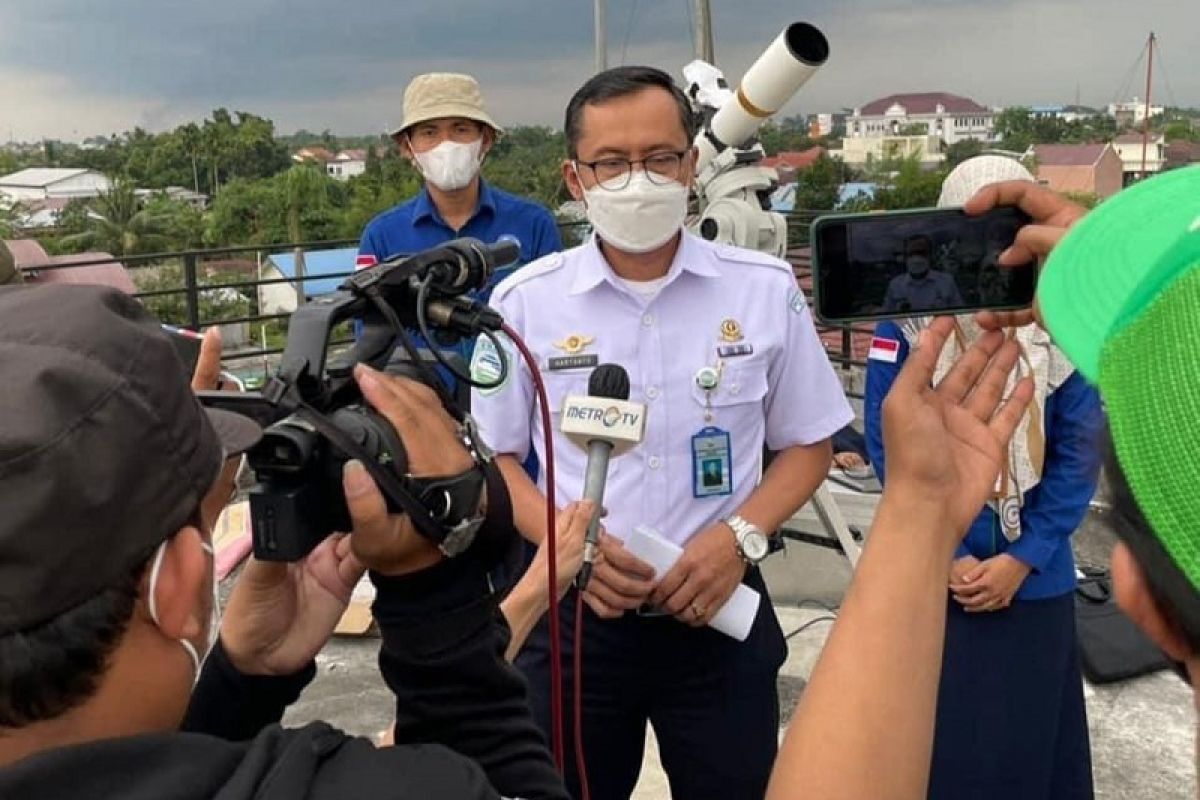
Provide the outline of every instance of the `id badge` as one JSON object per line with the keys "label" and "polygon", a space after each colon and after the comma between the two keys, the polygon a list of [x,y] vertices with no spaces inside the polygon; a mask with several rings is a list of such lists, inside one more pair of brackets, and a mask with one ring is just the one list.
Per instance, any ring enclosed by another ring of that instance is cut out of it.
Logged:
{"label": "id badge", "polygon": [[732,494],[732,464],[730,435],[727,431],[714,427],[706,427],[692,437],[693,473],[693,496],[697,498]]}

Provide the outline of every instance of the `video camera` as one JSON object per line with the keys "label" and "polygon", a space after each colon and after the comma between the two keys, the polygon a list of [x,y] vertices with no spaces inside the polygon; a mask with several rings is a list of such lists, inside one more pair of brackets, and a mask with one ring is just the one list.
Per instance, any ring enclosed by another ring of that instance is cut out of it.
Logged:
{"label": "video camera", "polygon": [[[463,295],[484,287],[497,267],[517,261],[518,243],[505,240],[491,246],[466,237],[411,256],[388,260],[350,276],[335,292],[300,306],[292,316],[280,367],[260,393],[199,392],[201,403],[246,415],[264,427],[263,439],[246,455],[259,483],[249,492],[255,557],[263,560],[292,561],[303,559],[318,543],[335,531],[350,531],[351,525],[342,489],[342,468],[349,459],[359,459],[381,488],[391,511],[407,513],[419,533],[434,542],[449,557],[469,548],[481,521],[475,517],[484,484],[483,466],[492,457],[478,438],[471,418],[455,404],[443,380],[420,358],[407,330],[416,328],[427,343],[433,331],[452,337],[488,336],[494,340],[504,322],[494,310]],[[400,437],[387,420],[364,403],[352,371],[358,363],[411,377],[435,389],[448,412],[459,422],[460,438],[476,462],[472,469],[458,476],[418,479],[407,475],[407,456]],[[349,319],[361,319],[361,333],[352,348],[325,365],[333,328]],[[433,356],[462,380],[479,386],[452,366],[434,347]],[[493,386],[504,382],[508,366],[501,347],[496,346],[502,369]],[[398,362],[391,359],[399,345],[405,354]]]}

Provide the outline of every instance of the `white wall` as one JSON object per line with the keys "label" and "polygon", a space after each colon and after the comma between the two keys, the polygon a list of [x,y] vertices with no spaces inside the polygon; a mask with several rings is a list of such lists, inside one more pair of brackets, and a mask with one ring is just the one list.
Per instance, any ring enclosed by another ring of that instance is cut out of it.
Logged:
{"label": "white wall", "polygon": [[[292,283],[278,283],[258,286],[260,314],[293,313],[297,307],[297,289]],[[287,277],[271,264],[263,264],[261,280],[274,280]]]}
{"label": "white wall", "polygon": [[328,174],[338,180],[347,180],[351,177],[361,175],[365,173],[366,165],[365,161],[359,160],[352,160],[350,161],[341,161],[329,162],[326,166]]}
{"label": "white wall", "polygon": [[[1113,146],[1123,163],[1123,172],[1142,172],[1142,164],[1143,146],[1140,141],[1136,143],[1113,142]],[[1165,146],[1161,139],[1156,142],[1152,136],[1146,148],[1146,172],[1153,172],[1161,171],[1165,161]]]}

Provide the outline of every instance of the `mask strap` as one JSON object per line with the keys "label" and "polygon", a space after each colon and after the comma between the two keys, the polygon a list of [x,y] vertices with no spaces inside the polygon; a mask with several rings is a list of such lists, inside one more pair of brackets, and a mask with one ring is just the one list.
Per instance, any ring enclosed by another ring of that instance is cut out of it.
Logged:
{"label": "mask strap", "polygon": [[[168,540],[164,540],[157,549],[152,566],[148,590],[149,594],[148,607],[152,619],[156,625],[160,624],[157,612],[156,597],[157,585]],[[186,639],[177,640],[189,657],[193,666],[193,675],[198,678],[201,664],[199,655],[194,645]],[[211,544],[201,541],[200,546],[209,556],[215,558],[215,552]],[[217,599],[214,595],[214,604]]]}

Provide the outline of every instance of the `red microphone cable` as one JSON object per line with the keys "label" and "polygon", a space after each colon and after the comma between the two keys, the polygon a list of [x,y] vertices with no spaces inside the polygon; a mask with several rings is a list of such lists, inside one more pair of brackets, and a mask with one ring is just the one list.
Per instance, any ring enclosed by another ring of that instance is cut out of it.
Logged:
{"label": "red microphone cable", "polygon": [[549,636],[550,642],[552,741],[555,762],[560,774],[564,774],[565,763],[563,737],[562,676],[559,607],[557,592],[557,566],[555,480],[553,449],[553,434],[547,392],[534,356],[518,333],[506,322],[502,327],[503,332],[512,340],[530,369],[540,409],[545,443],[545,453],[546,495],[548,550]]}

